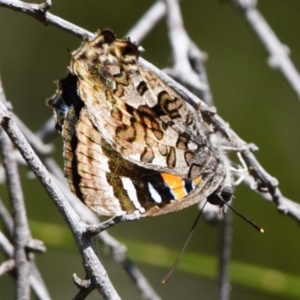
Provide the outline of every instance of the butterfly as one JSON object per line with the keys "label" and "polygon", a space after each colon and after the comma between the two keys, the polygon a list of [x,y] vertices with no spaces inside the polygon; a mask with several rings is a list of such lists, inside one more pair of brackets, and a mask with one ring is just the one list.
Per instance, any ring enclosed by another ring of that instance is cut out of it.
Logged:
{"label": "butterfly", "polygon": [[231,187],[225,184],[226,171],[218,150],[210,142],[211,127],[178,94],[155,75],[138,64],[140,52],[138,47],[128,39],[118,39],[110,29],[104,29],[99,31],[93,39],[85,39],[80,48],[72,53],[72,58],[67,77],[57,82],[57,92],[46,102],[53,108],[57,131],[61,132],[63,142],[64,172],[72,192],[92,210],[100,215],[109,216],[137,213],[141,216],[155,216],[173,212],[186,208],[207,198],[212,203],[220,205],[219,198],[230,200],[232,193]]}

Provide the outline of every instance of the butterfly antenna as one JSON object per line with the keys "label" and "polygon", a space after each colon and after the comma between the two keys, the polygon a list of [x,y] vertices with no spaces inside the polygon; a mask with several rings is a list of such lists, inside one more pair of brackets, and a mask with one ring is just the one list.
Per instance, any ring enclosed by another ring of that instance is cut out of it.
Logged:
{"label": "butterfly antenna", "polygon": [[178,256],[175,261],[175,262],[167,274],[163,279],[162,282],[163,284],[167,282],[170,278],[176,269],[186,248],[191,238],[193,233],[202,213],[207,202],[207,199],[204,204],[200,210],[195,220],[187,238]]}
{"label": "butterfly antenna", "polygon": [[258,231],[262,233],[264,232],[264,229],[246,217],[242,214],[240,213],[235,209],[221,197],[220,198],[226,206],[227,206],[240,217],[253,227]]}

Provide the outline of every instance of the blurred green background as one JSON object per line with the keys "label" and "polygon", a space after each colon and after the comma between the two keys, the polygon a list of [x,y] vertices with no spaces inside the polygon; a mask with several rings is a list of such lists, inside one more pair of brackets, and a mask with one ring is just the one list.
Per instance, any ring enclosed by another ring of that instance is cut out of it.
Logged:
{"label": "blurred green background", "polygon": [[[257,157],[266,170],[279,180],[281,189],[285,196],[298,201],[299,197],[300,168],[300,107],[296,97],[280,73],[269,68],[267,64],[267,54],[239,11],[229,2],[213,0],[182,0],[181,4],[186,28],[193,41],[210,56],[206,65],[214,99],[219,113],[242,138],[259,146]],[[234,206],[264,228],[265,234],[259,234],[239,218],[233,215],[234,225],[233,230],[232,299],[300,299],[300,270],[299,255],[300,251],[299,228],[294,221],[277,213],[275,206],[263,200],[243,185],[236,189]],[[0,7],[0,73],[7,97],[13,104],[15,113],[33,130],[37,130],[53,114],[45,105],[45,98],[51,96],[56,89],[52,81],[64,77],[70,60],[69,50],[74,50],[81,44],[79,39],[59,29],[41,24],[31,17]],[[128,254],[137,264],[148,278],[163,299],[216,299],[216,259],[219,253],[220,227],[212,227],[201,221],[188,248],[187,259],[194,257],[189,252],[197,255],[191,265],[199,266],[200,274],[196,276],[192,270],[177,271],[168,284],[162,286],[160,282],[173,260],[173,255],[179,251],[197,213],[197,208],[193,207],[174,214],[119,225],[111,230],[112,234],[128,245]],[[34,236],[45,240],[48,253],[36,257],[38,265],[54,299],[70,299],[77,293],[71,277],[73,273],[84,276],[78,251],[62,218],[37,181],[28,179],[26,168],[22,168],[27,210]],[[102,27],[110,27],[122,38],[154,1],[78,0],[53,0],[52,13],[93,32]],[[258,7],[283,43],[289,46],[293,62],[300,70],[300,0],[260,0]],[[146,49],[142,56],[160,68],[171,66],[172,62],[165,24],[163,19],[141,44]],[[123,300],[141,298],[121,268],[103,253],[102,245],[96,242],[96,247]],[[0,277],[0,299],[13,299],[13,285],[9,276]],[[62,166],[61,154],[62,146],[59,135],[52,141],[56,147],[55,156]],[[0,187],[1,197],[7,201],[6,187]],[[94,293],[88,299],[98,299],[99,295]]]}

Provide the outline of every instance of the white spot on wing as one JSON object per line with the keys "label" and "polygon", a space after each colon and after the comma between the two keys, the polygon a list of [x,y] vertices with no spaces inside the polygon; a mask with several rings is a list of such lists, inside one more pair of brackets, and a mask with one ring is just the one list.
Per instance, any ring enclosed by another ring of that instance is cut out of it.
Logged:
{"label": "white spot on wing", "polygon": [[162,199],[160,195],[156,190],[151,183],[148,182],[148,188],[152,198],[156,203],[161,203],[162,201]]}
{"label": "white spot on wing", "polygon": [[130,178],[126,177],[120,177],[124,188],[126,190],[129,197],[131,201],[134,205],[140,212],[140,213],[144,213],[145,211],[145,209],[143,208],[138,200],[136,190]]}

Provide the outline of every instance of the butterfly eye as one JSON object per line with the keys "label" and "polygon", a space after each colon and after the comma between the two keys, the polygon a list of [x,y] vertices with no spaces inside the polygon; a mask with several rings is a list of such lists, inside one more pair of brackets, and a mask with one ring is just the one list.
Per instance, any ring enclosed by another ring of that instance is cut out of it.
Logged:
{"label": "butterfly eye", "polygon": [[136,45],[127,41],[125,41],[117,40],[115,43],[115,53],[117,57],[121,60],[126,63],[135,63],[138,53],[138,49]]}
{"label": "butterfly eye", "polygon": [[222,186],[220,187],[213,193],[207,197],[207,201],[212,204],[214,205],[218,205],[222,207],[223,205],[231,200],[233,193],[233,189],[231,185],[225,185],[227,186]]}
{"label": "butterfly eye", "polygon": [[229,186],[224,186],[221,191],[221,195],[219,196],[223,197],[221,198],[227,202],[229,202],[231,200],[233,193],[233,189],[231,185],[227,185]]}
{"label": "butterfly eye", "polygon": [[96,39],[102,39],[103,43],[110,44],[112,44],[116,39],[116,37],[113,31],[109,29],[103,29],[101,32],[100,36]]}

